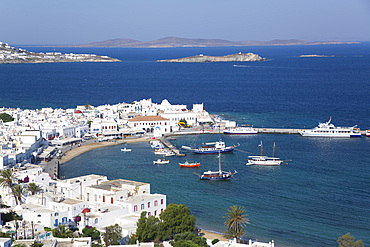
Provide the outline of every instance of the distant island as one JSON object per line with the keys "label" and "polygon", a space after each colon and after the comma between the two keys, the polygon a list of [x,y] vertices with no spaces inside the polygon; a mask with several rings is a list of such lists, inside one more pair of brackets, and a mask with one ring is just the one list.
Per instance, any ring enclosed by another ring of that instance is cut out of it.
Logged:
{"label": "distant island", "polygon": [[118,47],[127,48],[161,48],[184,47],[212,47],[235,46],[275,46],[298,45],[316,45],[339,44],[356,44],[360,42],[349,42],[327,41],[307,41],[294,39],[284,40],[280,40],[276,39],[271,41],[231,41],[220,39],[193,39],[173,37],[167,37],[152,41],[144,42],[132,39],[115,39],[85,44],[62,46],[65,47],[113,47],[120,48]]}
{"label": "distant island", "polygon": [[181,62],[179,63],[186,62],[194,63],[215,62],[242,62],[259,61],[263,61],[267,59],[263,58],[256,54],[250,53],[243,53],[239,52],[241,53],[223,56],[206,56],[202,54],[195,56],[187,57],[183,58],[173,59],[158,60],[158,62]]}
{"label": "distant island", "polygon": [[100,56],[93,54],[75,54],[73,53],[63,54],[59,52],[49,52],[45,53],[39,52],[41,53],[30,52],[26,50],[20,48],[16,48],[12,47],[6,43],[0,42],[0,64],[9,64],[32,63],[50,63],[73,62],[116,62],[120,61],[120,60],[106,56]]}

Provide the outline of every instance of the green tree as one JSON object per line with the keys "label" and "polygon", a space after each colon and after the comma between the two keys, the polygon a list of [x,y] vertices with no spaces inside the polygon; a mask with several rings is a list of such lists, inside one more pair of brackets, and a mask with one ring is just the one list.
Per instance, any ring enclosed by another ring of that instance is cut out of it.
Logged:
{"label": "green tree", "polygon": [[141,213],[141,216],[137,223],[137,228],[135,238],[141,242],[147,242],[152,241],[156,239],[158,235],[159,225],[159,220],[157,217],[150,215],[147,218],[147,211],[146,213],[145,211]]}
{"label": "green tree", "polygon": [[85,227],[82,231],[83,233],[83,237],[90,237],[93,239],[91,240],[96,240],[100,239],[100,233],[95,227],[87,228]]}
{"label": "green tree", "polygon": [[57,228],[53,229],[53,235],[54,237],[65,238],[69,238],[73,237],[73,232],[69,229],[64,226],[66,225],[59,225]]}
{"label": "green tree", "polygon": [[40,243],[35,240],[30,246],[31,247],[41,247],[45,244],[41,243]]}
{"label": "green tree", "polygon": [[6,113],[2,113],[0,114],[0,118],[5,124],[5,122],[9,122],[14,121],[14,118],[10,115]]}
{"label": "green tree", "polygon": [[106,246],[115,245],[120,245],[119,240],[122,239],[122,228],[117,224],[113,225],[112,225],[105,228],[105,233],[101,234],[103,235],[103,239],[106,245]]}
{"label": "green tree", "polygon": [[12,191],[11,192],[15,199],[16,204],[18,205],[18,200],[15,194],[13,184],[16,180],[17,182],[17,178],[15,174],[12,170],[8,169],[4,170],[1,170],[0,173],[0,186],[4,188],[8,188]]}
{"label": "green tree", "polygon": [[364,244],[362,240],[358,240],[354,242],[354,237],[349,234],[351,233],[348,233],[344,235],[339,237],[337,241],[339,245],[339,247],[364,247]]}
{"label": "green tree", "polygon": [[22,198],[26,193],[27,192],[22,185],[18,184],[17,186],[16,184],[13,188],[14,197],[16,197],[18,201],[19,204],[23,203],[22,202]]}
{"label": "green tree", "polygon": [[27,187],[27,189],[30,193],[31,192],[32,195],[35,195],[37,192],[41,192],[42,190],[41,186],[37,185],[34,183],[29,183]]}
{"label": "green tree", "polygon": [[226,235],[230,237],[235,238],[239,240],[241,236],[245,234],[245,233],[244,229],[246,224],[249,224],[249,219],[247,218],[248,214],[245,214],[245,210],[243,207],[232,205],[227,211],[227,217],[226,215],[224,224],[227,228]]}
{"label": "green tree", "polygon": [[175,247],[191,246],[196,247],[208,247],[206,238],[199,236],[195,236],[195,234],[191,232],[183,232],[185,233],[176,234],[174,237],[174,241],[170,241],[171,245],[172,245]]}
{"label": "green tree", "polygon": [[171,203],[167,207],[163,212],[159,215],[161,222],[159,230],[159,239],[163,240],[172,239],[177,233],[191,232],[195,231],[196,227],[195,225],[196,221],[196,218],[190,214],[190,209],[183,204],[179,204],[179,205]]}

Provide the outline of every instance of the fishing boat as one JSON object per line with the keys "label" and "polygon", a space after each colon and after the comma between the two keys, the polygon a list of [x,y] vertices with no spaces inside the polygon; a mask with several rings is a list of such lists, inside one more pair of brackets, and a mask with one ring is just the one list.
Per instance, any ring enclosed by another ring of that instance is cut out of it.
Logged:
{"label": "fishing boat", "polygon": [[319,123],[318,127],[308,130],[304,130],[299,132],[302,136],[307,137],[342,137],[346,138],[353,137],[361,137],[360,129],[356,126],[350,127],[335,127],[331,122],[331,116],[329,120],[329,121],[325,123]]}
{"label": "fishing boat", "polygon": [[251,127],[235,127],[231,128],[224,130],[224,134],[235,135],[245,135],[254,134],[258,134],[258,131]]}
{"label": "fishing boat", "polygon": [[367,129],[365,133],[366,137],[370,137],[370,129],[369,129],[368,130]]}
{"label": "fishing boat", "polygon": [[125,147],[123,148],[121,148],[121,152],[131,152],[132,150],[133,149],[128,149]]}
{"label": "fishing boat", "polygon": [[183,149],[193,151],[193,153],[198,154],[207,154],[226,153],[233,152],[234,148],[239,146],[239,144],[232,146],[226,146],[225,142],[221,141],[220,134],[220,130],[219,133],[219,141],[211,143],[205,143],[204,138],[204,127],[203,129],[203,139],[202,146],[196,147],[198,148],[193,148],[186,146],[182,146]]}
{"label": "fishing boat", "polygon": [[248,163],[247,161],[246,165],[253,165],[272,166],[278,166],[283,162],[280,158],[276,158],[275,155],[275,143],[274,141],[273,152],[273,157],[264,156],[263,153],[263,145],[262,140],[259,146],[261,147],[261,156],[248,156]]}
{"label": "fishing boat", "polygon": [[230,179],[233,175],[237,173],[237,171],[234,171],[233,173],[229,171],[222,171],[221,164],[221,155],[220,151],[218,156],[219,162],[219,170],[217,171],[207,171],[202,174],[203,175],[199,175],[199,178],[202,180],[230,180]]}
{"label": "fishing boat", "polygon": [[199,167],[200,165],[200,163],[198,162],[193,162],[191,163],[187,161],[184,163],[179,163],[179,166],[182,167],[190,168],[193,167]]}
{"label": "fishing boat", "polygon": [[156,165],[158,165],[169,164],[169,160],[167,160],[163,157],[162,159],[158,159],[152,162]]}

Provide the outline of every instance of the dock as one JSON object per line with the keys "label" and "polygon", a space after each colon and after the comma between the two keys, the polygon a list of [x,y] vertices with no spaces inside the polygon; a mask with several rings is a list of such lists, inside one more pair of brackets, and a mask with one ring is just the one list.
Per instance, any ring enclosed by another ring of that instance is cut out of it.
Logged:
{"label": "dock", "polygon": [[304,131],[306,129],[294,129],[276,128],[253,128],[255,129],[259,132],[257,133],[270,134],[299,134],[300,131]]}
{"label": "dock", "polygon": [[185,154],[183,153],[177,148],[173,145],[172,146],[171,142],[164,137],[162,137],[158,140],[160,140],[163,145],[164,145],[176,154],[176,156],[185,156]]}

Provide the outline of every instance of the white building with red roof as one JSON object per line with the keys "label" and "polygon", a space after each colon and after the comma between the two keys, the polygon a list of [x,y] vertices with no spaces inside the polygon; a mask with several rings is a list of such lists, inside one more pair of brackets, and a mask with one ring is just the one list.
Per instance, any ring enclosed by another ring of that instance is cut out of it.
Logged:
{"label": "white building with red roof", "polygon": [[129,120],[128,121],[128,126],[133,129],[136,130],[143,130],[147,132],[148,133],[153,133],[153,135],[158,136],[171,132],[170,120],[166,118],[164,118],[160,116],[138,116]]}

